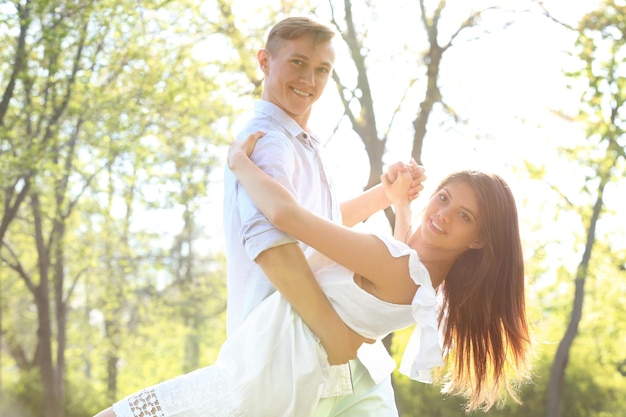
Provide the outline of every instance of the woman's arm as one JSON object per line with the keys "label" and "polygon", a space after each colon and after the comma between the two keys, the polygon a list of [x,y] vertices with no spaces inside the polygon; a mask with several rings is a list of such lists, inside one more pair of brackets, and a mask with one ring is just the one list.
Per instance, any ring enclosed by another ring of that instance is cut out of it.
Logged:
{"label": "woman's arm", "polygon": [[[343,224],[349,228],[365,220],[378,211],[386,209],[392,203],[382,185],[378,184],[352,199],[342,202],[341,209]],[[409,201],[416,199],[424,188],[422,182],[426,179],[423,167],[419,167],[413,160],[410,166],[401,162],[397,162],[389,167],[386,174],[393,184],[399,172],[404,172],[407,168],[411,174],[412,181],[406,195]]]}
{"label": "woman's arm", "polygon": [[344,226],[351,227],[365,220],[375,213],[386,208],[390,205],[390,202],[380,185],[378,185],[373,187],[354,198],[342,202],[340,207],[342,215],[342,221]]}
{"label": "woman's arm", "polygon": [[411,209],[411,204],[407,199],[402,190],[406,187],[405,183],[410,180],[408,174],[401,172],[393,183],[389,179],[386,173],[380,176],[383,189],[391,201],[395,209],[395,224],[393,230],[393,237],[402,242],[406,242],[410,226],[411,228],[411,218],[412,214]]}
{"label": "woman's arm", "polygon": [[[383,242],[373,235],[357,232],[320,217],[300,206],[287,190],[257,167],[248,157],[252,151],[256,142],[264,134],[258,133],[249,137],[246,141],[234,143],[229,150],[228,161],[229,166],[244,186],[257,207],[263,212],[270,222],[280,229],[320,251],[332,259],[372,282],[376,286],[380,286],[388,289],[395,282],[388,277],[409,278],[406,259],[392,257]],[[404,298],[407,294],[401,294]]]}
{"label": "woman's arm", "polygon": [[[408,199],[404,191],[407,182],[415,179],[414,172],[419,168],[421,172],[420,181],[425,180],[424,171],[422,167],[418,167],[416,162],[412,159],[410,167],[400,169],[396,174],[393,180],[389,173],[381,175],[381,186],[387,197],[393,205],[395,210],[394,238],[403,242],[406,242],[410,230],[412,218],[412,213],[410,203],[412,199]],[[412,172],[413,179],[408,175],[406,171]]]}

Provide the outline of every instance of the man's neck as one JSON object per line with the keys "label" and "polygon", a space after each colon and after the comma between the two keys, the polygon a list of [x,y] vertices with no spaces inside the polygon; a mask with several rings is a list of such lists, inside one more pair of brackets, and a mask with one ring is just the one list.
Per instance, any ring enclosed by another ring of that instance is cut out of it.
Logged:
{"label": "man's neck", "polygon": [[303,130],[312,135],[313,134],[311,130],[308,126],[308,121],[311,113],[311,109],[305,113],[300,115],[295,115],[291,114],[279,104],[268,98],[262,95],[262,100],[266,101],[273,104],[279,108],[288,116],[294,120]]}

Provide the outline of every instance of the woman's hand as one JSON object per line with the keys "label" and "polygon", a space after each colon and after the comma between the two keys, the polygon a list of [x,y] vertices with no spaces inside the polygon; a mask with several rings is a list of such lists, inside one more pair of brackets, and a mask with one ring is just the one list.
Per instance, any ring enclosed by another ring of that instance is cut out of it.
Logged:
{"label": "woman's hand", "polygon": [[412,181],[411,173],[407,170],[399,170],[394,181],[392,182],[387,174],[383,174],[381,177],[381,182],[386,195],[393,205],[397,206],[411,203],[410,202],[409,191]]}
{"label": "woman's hand", "polygon": [[[412,159],[409,165],[402,162],[398,162],[388,167],[387,171],[384,175],[393,184],[396,180],[399,173],[409,171],[411,175],[412,179],[410,186],[407,191],[407,195],[409,202],[415,200],[423,189],[424,188],[423,183],[426,179],[425,170],[422,166],[417,165],[416,160]],[[383,177],[381,175],[381,182],[383,181]]]}
{"label": "woman's hand", "polygon": [[251,155],[258,140],[264,136],[265,132],[258,131],[248,136],[249,137],[242,141],[234,141],[230,146],[228,152],[227,159],[227,163],[229,168],[234,171],[237,164],[238,158],[244,158],[249,159],[250,155]]}
{"label": "woman's hand", "polygon": [[422,182],[426,179],[423,167],[418,167],[413,159],[410,165],[400,164],[394,164],[386,173],[381,176],[382,187],[387,197],[394,206],[395,210],[394,238],[406,243],[411,227],[411,218],[412,216],[410,202],[415,199],[423,188]]}
{"label": "woman's hand", "polygon": [[384,191],[391,202],[395,205],[412,201],[417,197],[424,187],[422,183],[426,178],[424,168],[420,166],[412,159],[409,165],[399,162],[394,164],[389,167],[386,173],[381,176],[381,181]]}

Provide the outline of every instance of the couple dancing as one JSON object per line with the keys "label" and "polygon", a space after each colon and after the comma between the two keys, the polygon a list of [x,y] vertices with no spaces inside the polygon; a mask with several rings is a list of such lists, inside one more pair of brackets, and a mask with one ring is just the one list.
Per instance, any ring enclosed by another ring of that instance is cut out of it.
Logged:
{"label": "couple dancing", "polygon": [[[489,408],[510,392],[511,377],[524,370],[529,342],[524,300],[524,270],[515,203],[508,185],[498,176],[466,171],[452,174],[437,187],[415,228],[412,224],[410,204],[422,187],[423,169],[412,165],[394,164],[381,178],[381,184],[340,206],[321,160],[319,141],[307,126],[311,109],[326,85],[334,64],[333,30],[309,18],[286,18],[271,29],[265,46],[256,57],[265,76],[263,99],[255,104],[255,115],[229,151],[225,187],[225,215],[228,263],[228,335],[215,364],[134,393],[97,415],[103,417],[353,416],[398,417],[389,375],[395,365],[380,342],[388,333],[414,325],[414,330],[403,355],[400,370],[413,379],[428,382],[433,368],[442,366],[446,392],[466,396],[469,410]],[[396,213],[394,237],[357,232],[349,228],[393,203]]]}

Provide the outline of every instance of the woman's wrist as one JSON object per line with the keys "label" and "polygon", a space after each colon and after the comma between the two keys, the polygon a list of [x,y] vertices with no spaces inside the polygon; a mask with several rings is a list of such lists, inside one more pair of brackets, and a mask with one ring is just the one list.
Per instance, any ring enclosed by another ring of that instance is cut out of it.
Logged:
{"label": "woman's wrist", "polygon": [[232,153],[231,153],[228,158],[228,165],[231,171],[235,172],[236,171],[242,167],[242,165],[246,163],[246,160],[249,160],[249,158],[244,151],[236,151]]}

